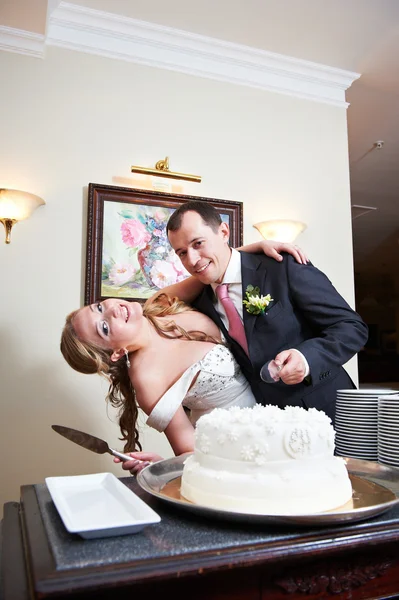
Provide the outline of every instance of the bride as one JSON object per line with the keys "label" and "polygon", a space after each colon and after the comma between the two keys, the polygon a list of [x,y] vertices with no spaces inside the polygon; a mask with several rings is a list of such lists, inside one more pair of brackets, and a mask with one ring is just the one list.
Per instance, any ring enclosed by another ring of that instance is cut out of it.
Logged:
{"label": "bride", "polygon": [[[107,398],[113,406],[120,408],[119,424],[125,444],[124,451],[129,452],[141,449],[137,427],[138,408],[148,415],[147,424],[165,433],[174,453],[178,455],[193,450],[195,421],[203,414],[217,407],[226,407],[236,403],[242,406],[252,406],[255,402],[249,384],[241,372],[230,351],[222,342],[220,331],[210,318],[192,309],[177,299],[163,294],[146,302],[143,308],[140,303],[111,298],[80,309],[68,315],[61,339],[61,352],[71,367],[83,373],[98,373],[108,378],[110,386]],[[156,460],[161,458],[137,453],[135,459]]]}

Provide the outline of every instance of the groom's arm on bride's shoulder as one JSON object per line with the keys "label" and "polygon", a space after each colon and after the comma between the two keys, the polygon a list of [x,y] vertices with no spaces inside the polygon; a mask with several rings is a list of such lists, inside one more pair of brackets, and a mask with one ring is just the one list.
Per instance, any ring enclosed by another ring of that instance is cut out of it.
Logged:
{"label": "groom's arm on bride's shoulder", "polygon": [[162,294],[166,294],[170,297],[178,297],[182,301],[190,305],[198,296],[202,291],[205,286],[200,280],[193,276],[190,276],[185,279],[177,283],[165,287],[161,289],[152,296],[150,300],[152,301]]}
{"label": "groom's arm on bride's shoulder", "polygon": [[244,245],[236,249],[248,253],[262,254],[262,253],[274,259],[280,263],[283,259],[282,252],[292,255],[295,260],[300,264],[308,264],[309,259],[304,251],[299,246],[289,243],[270,240],[263,240]]}

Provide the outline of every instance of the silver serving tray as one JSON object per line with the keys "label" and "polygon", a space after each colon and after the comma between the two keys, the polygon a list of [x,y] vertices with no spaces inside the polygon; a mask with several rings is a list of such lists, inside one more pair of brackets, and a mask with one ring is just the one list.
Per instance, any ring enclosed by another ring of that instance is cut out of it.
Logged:
{"label": "silver serving tray", "polygon": [[336,510],[321,513],[289,515],[283,514],[275,515],[248,513],[211,508],[206,506],[192,503],[180,495],[180,481],[183,470],[183,464],[188,454],[164,460],[150,465],[137,474],[137,481],[141,488],[153,496],[177,508],[211,518],[258,523],[305,525],[322,525],[343,524],[364,520],[383,513],[399,503],[399,469],[374,462],[350,458],[344,458],[352,484],[353,492],[352,501]]}

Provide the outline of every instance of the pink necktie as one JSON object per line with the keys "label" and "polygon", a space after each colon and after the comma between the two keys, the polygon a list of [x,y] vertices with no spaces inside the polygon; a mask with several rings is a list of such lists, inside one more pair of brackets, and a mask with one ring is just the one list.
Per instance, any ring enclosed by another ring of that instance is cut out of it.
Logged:
{"label": "pink necktie", "polygon": [[225,311],[229,323],[229,327],[228,331],[230,336],[237,341],[248,355],[248,347],[243,324],[235,306],[228,293],[228,284],[221,284],[216,289],[217,295]]}

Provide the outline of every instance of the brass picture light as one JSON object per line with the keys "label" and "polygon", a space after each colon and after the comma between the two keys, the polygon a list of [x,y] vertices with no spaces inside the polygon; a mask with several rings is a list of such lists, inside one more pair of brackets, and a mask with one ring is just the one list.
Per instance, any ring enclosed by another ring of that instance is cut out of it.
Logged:
{"label": "brass picture light", "polygon": [[155,168],[150,168],[138,166],[131,166],[131,172],[134,173],[164,177],[173,179],[177,179],[201,183],[201,176],[196,175],[170,171],[169,166],[169,156],[164,159],[160,160],[156,163]]}

